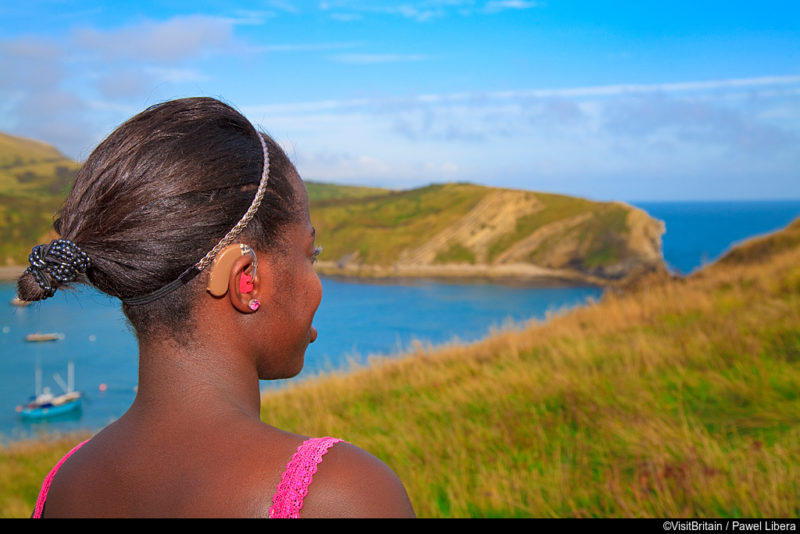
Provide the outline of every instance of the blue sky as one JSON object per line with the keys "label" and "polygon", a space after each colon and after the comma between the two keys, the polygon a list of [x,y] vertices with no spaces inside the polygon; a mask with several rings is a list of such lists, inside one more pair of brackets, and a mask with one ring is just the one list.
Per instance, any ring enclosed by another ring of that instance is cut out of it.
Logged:
{"label": "blue sky", "polygon": [[101,2],[36,0],[0,3],[0,131],[48,141],[79,161],[118,124],[151,104],[176,97],[211,95],[233,104],[286,148],[305,180],[406,188],[448,180],[571,194],[603,200],[767,199],[800,197],[800,4],[791,1],[663,2],[476,0],[364,1],[229,1]]}

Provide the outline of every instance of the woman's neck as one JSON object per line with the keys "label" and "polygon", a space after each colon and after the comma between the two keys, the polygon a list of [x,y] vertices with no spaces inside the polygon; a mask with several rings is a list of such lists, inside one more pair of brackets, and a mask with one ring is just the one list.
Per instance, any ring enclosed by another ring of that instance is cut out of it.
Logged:
{"label": "woman's neck", "polygon": [[236,415],[259,419],[261,402],[258,375],[255,365],[244,355],[229,347],[224,352],[215,345],[195,342],[187,346],[168,340],[152,342],[140,342],[140,363],[138,393],[132,409],[143,415],[149,414],[161,419],[169,415],[194,419]]}

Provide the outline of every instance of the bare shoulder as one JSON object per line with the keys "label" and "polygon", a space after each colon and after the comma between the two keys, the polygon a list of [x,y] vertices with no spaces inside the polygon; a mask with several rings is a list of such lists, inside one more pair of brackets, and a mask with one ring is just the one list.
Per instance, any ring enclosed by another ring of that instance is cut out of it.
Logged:
{"label": "bare shoulder", "polygon": [[302,516],[310,517],[414,517],[414,512],[403,483],[391,468],[378,458],[357,446],[344,442],[340,442],[331,447],[320,464],[303,507]]}

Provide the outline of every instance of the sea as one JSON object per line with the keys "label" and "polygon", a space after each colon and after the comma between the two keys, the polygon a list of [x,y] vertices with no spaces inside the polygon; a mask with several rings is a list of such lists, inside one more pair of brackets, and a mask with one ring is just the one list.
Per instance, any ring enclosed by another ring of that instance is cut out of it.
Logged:
{"label": "sea", "polygon": [[[119,302],[89,288],[61,292],[45,302],[19,308],[9,304],[15,293],[14,283],[0,281],[0,443],[51,433],[78,431],[96,431],[121,416],[134,399],[137,382],[137,344],[121,312]],[[521,327],[530,320],[546,320],[548,316],[596,301],[603,295],[598,287],[535,287],[511,284],[446,282],[426,280],[382,282],[323,278],[323,299],[314,321],[320,336],[307,350],[304,371],[295,380],[347,369],[354,365],[368,365],[374,359],[394,357],[420,344],[430,346],[479,340],[498,330]],[[666,231],[662,238],[665,262],[677,274],[686,275],[711,262],[740,241],[783,228],[800,215],[800,200],[776,201],[698,202],[631,202],[665,223]],[[71,379],[84,396],[81,409],[71,414],[42,420],[31,421],[20,418],[19,408],[31,398],[38,384],[58,393]],[[29,333],[59,333],[62,339],[46,342],[26,342]],[[262,390],[281,387],[288,382],[263,382]]]}

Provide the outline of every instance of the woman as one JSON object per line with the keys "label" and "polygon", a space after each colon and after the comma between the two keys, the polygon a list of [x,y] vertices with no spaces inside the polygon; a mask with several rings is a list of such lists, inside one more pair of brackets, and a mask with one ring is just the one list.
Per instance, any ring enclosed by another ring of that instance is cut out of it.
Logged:
{"label": "woman", "polygon": [[29,267],[17,284],[22,300],[42,300],[67,283],[84,280],[122,301],[122,307],[137,336],[140,353],[139,387],[134,403],[122,417],[68,454],[45,480],[34,517],[123,517],[410,517],[414,514],[402,484],[388,466],[355,446],[332,438],[308,439],[261,423],[259,379],[289,378],[301,372],[306,347],[318,336],[311,322],[321,299],[321,284],[313,266],[317,253],[305,186],[283,151],[232,108],[212,98],[191,98],[159,104],[130,119],[101,143],[84,164],[54,226],[61,239],[33,249]]}

